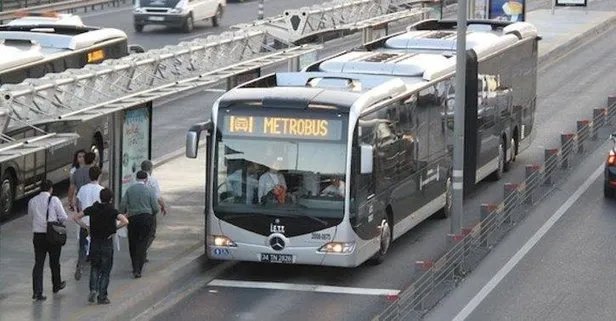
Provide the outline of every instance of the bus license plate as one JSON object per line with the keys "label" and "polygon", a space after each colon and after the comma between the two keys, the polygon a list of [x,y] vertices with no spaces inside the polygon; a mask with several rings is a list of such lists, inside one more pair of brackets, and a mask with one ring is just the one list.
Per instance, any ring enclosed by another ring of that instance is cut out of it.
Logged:
{"label": "bus license plate", "polygon": [[164,17],[154,16],[150,16],[148,19],[151,21],[164,21]]}
{"label": "bus license plate", "polygon": [[289,254],[283,254],[265,253],[261,253],[260,257],[261,261],[261,262],[276,263],[285,263],[289,264],[294,263],[294,256]]}

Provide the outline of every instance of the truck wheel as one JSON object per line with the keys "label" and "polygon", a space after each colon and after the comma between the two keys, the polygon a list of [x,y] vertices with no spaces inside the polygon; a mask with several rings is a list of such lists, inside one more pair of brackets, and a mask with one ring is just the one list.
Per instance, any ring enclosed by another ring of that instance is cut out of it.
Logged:
{"label": "truck wheel", "polygon": [[222,14],[223,12],[221,6],[218,6],[216,13],[214,17],[212,17],[212,23],[213,27],[218,27],[222,18]]}
{"label": "truck wheel", "polygon": [[189,14],[186,19],[184,23],[183,30],[185,33],[189,33],[193,31],[194,27],[194,20],[192,14]]}
{"label": "truck wheel", "polygon": [[141,33],[143,31],[144,27],[144,25],[136,24],[134,24],[134,28],[137,33]]}
{"label": "truck wheel", "polygon": [[0,218],[5,218],[11,214],[14,202],[14,180],[10,172],[6,172],[5,176],[2,180],[0,187]]}

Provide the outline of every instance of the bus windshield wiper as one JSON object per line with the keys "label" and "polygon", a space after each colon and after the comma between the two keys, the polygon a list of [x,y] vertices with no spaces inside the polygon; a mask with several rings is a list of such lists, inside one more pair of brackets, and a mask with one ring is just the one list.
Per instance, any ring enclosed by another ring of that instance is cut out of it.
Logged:
{"label": "bus windshield wiper", "polygon": [[229,219],[242,218],[254,216],[275,216],[293,218],[300,218],[305,217],[317,222],[327,227],[328,222],[317,217],[300,212],[302,215],[291,215],[284,213],[276,212],[278,213],[265,213],[254,211],[255,212],[236,213],[225,215],[224,216],[225,219]]}

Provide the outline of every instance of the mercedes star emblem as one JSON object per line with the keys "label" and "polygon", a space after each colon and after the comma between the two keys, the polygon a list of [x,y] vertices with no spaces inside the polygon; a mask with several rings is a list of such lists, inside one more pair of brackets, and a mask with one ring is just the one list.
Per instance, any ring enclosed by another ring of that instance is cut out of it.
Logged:
{"label": "mercedes star emblem", "polygon": [[283,250],[285,246],[285,243],[283,239],[279,237],[274,237],[270,239],[269,243],[272,249],[279,251]]}

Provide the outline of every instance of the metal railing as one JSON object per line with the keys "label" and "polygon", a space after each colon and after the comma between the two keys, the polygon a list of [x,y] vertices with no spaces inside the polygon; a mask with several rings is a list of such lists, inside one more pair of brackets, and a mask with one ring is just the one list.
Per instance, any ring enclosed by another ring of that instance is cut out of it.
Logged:
{"label": "metal railing", "polygon": [[503,200],[497,204],[481,204],[480,209],[480,221],[471,227],[463,229],[460,235],[448,235],[449,248],[438,260],[415,261],[416,272],[411,284],[396,296],[387,297],[392,303],[383,311],[372,319],[374,321],[419,320],[471,272],[501,239],[511,230],[514,225],[524,219],[531,208],[550,193],[561,180],[567,179],[567,173],[603,143],[608,135],[603,134],[601,129],[610,126],[616,115],[616,97],[610,97],[606,108],[595,108],[591,119],[577,121],[575,131],[563,133],[560,137],[560,147],[545,149],[543,163],[525,165],[525,179],[519,183],[506,183],[503,187]]}

